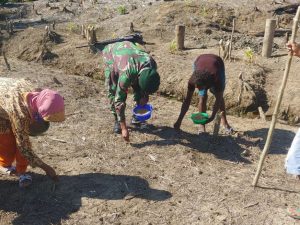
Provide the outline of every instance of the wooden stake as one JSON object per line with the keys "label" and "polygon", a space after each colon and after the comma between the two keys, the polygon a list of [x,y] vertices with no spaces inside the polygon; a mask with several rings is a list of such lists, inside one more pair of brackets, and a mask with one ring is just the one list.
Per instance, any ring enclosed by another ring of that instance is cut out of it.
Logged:
{"label": "wooden stake", "polygon": [[175,36],[176,36],[175,38],[177,46],[177,50],[184,50],[184,46],[185,30],[185,26],[183,25],[176,25],[175,32]]}
{"label": "wooden stake", "polygon": [[8,33],[9,28],[8,27],[8,20],[6,16],[5,19],[5,27]]}
{"label": "wooden stake", "polygon": [[265,33],[263,42],[262,55],[263,57],[267,57],[267,58],[271,57],[272,51],[273,42],[276,25],[276,20],[274,19],[267,19],[266,22]]}
{"label": "wooden stake", "polygon": [[238,107],[240,105],[244,88],[244,83],[242,73],[241,71],[239,75],[240,87],[240,92],[238,96]]}
{"label": "wooden stake", "polygon": [[225,45],[223,42],[223,50],[224,48],[223,55],[223,59],[226,60],[228,58],[230,46],[230,41],[228,41],[230,40],[226,41]]}
{"label": "wooden stake", "polygon": [[265,114],[262,108],[262,107],[259,106],[258,109],[260,116],[260,117],[263,121],[267,121],[266,118]]}
{"label": "wooden stake", "polygon": [[87,30],[88,35],[87,39],[88,37],[88,43],[91,45],[95,44],[97,41],[96,35],[96,31],[94,27],[95,26],[89,26]]}
{"label": "wooden stake", "polygon": [[223,53],[225,49],[224,50],[223,40],[222,38],[219,42],[219,57],[223,57],[221,55],[221,53]]}
{"label": "wooden stake", "polygon": [[2,46],[2,53],[6,66],[9,71],[11,70],[10,63],[9,65],[8,61],[6,57],[6,54]]}
{"label": "wooden stake", "polygon": [[[257,186],[258,180],[261,173],[262,167],[266,156],[269,150],[270,145],[272,140],[274,130],[277,118],[277,116],[282,99],[284,91],[287,81],[292,60],[292,54],[289,54],[285,69],[284,74],[279,93],[278,97],[272,117],[272,121],[269,130],[265,146],[261,155],[260,158],[257,170],[252,184],[253,186]],[[300,16],[300,5],[297,10],[297,12],[294,18],[291,40],[293,43],[295,40],[298,27],[298,24]]]}
{"label": "wooden stake", "polygon": [[81,35],[84,39],[86,36],[85,26],[83,25],[81,25]]}
{"label": "wooden stake", "polygon": [[133,23],[132,21],[130,24],[130,32],[134,32],[134,28]]}
{"label": "wooden stake", "polygon": [[45,26],[46,35],[49,36],[50,32],[50,30],[49,26]]}
{"label": "wooden stake", "polygon": [[235,29],[235,19],[233,19],[233,24],[232,31],[230,39],[230,42],[228,55],[228,59],[231,61],[232,44],[233,36]]}
{"label": "wooden stake", "polygon": [[285,44],[288,43],[289,39],[289,35],[290,37],[289,32],[286,32],[285,35]]}

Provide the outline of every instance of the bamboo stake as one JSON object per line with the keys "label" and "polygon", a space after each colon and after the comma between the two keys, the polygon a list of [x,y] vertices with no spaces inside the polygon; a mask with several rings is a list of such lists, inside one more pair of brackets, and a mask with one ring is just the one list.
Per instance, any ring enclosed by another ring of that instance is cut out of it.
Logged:
{"label": "bamboo stake", "polygon": [[2,49],[2,53],[4,60],[5,63],[8,70],[10,71],[11,69],[10,64],[8,62],[5,51]]}
{"label": "bamboo stake", "polygon": [[233,20],[232,24],[233,22],[231,37],[230,38],[230,42],[228,56],[228,57],[231,62],[231,58],[232,46],[233,36],[235,29],[235,19],[233,19]]}
{"label": "bamboo stake", "polygon": [[[252,184],[253,186],[257,186],[258,180],[261,173],[262,167],[266,156],[269,150],[270,145],[272,140],[273,133],[275,126],[279,109],[282,99],[287,80],[289,73],[290,67],[292,60],[293,55],[289,53],[285,69],[283,78],[278,97],[272,117],[272,121],[269,129],[267,138],[262,154],[261,154],[257,170]],[[300,15],[300,5],[297,10],[297,12],[294,18],[292,32],[291,41],[293,42],[295,41]]]}
{"label": "bamboo stake", "polygon": [[265,123],[267,121],[266,118],[266,117],[261,106],[259,106],[258,109],[260,115],[261,121],[262,119]]}

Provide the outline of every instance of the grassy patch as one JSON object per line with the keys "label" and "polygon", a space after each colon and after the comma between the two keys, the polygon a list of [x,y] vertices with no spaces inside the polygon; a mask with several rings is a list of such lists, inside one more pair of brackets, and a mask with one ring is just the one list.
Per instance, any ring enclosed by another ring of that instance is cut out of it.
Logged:
{"label": "grassy patch", "polygon": [[177,44],[175,40],[173,40],[170,44],[169,46],[169,50],[171,54],[175,54],[175,53],[177,50]]}

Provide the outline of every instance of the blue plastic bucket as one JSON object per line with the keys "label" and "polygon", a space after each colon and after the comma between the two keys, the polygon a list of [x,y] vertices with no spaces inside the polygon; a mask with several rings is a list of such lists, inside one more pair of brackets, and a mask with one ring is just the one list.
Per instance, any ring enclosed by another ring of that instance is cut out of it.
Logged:
{"label": "blue plastic bucket", "polygon": [[[147,120],[151,118],[152,113],[153,109],[152,105],[148,104],[147,104],[143,106],[137,105],[133,110],[133,114],[136,118],[138,120],[142,122]],[[147,111],[142,113],[138,111]]]}

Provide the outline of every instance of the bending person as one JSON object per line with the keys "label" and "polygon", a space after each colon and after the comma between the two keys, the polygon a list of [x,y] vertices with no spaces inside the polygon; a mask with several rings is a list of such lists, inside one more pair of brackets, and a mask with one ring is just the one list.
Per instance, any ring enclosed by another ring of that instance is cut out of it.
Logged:
{"label": "bending person", "polygon": [[[300,180],[300,130],[299,128],[294,138],[290,148],[287,155],[285,165],[287,172],[288,173],[297,176]],[[291,54],[295,56],[300,57],[300,46],[298,43],[294,42],[288,42],[287,46],[288,50]],[[299,206],[297,207],[289,207],[287,210],[288,215],[296,219],[300,219],[300,208]]]}
{"label": "bending person", "polygon": [[[40,91],[34,91],[30,83],[22,79],[0,78],[0,167],[1,171],[11,175],[17,175],[19,178],[19,183],[20,187],[25,187],[31,184],[32,180],[31,176],[26,174],[27,166],[38,167],[45,171],[47,175],[54,180],[57,180],[57,176],[55,170],[40,159],[34,152],[29,139],[29,135],[37,135],[46,131],[49,127],[49,122],[60,122],[64,120],[64,99],[57,92],[47,89]],[[12,166],[14,161],[16,161],[16,167]]]}
{"label": "bending person", "polygon": [[[199,103],[199,112],[206,112],[207,108],[207,93],[208,89],[213,93],[216,99],[214,104],[212,113],[207,123],[211,122],[215,118],[216,114],[219,110],[223,112],[221,116],[221,122],[227,132],[232,134],[233,130],[228,123],[226,116],[225,102],[223,96],[225,88],[225,69],[223,60],[219,57],[215,55],[211,54],[203,54],[198,57],[194,63],[194,71],[191,77],[188,82],[188,89],[186,97],[182,105],[180,114],[174,126],[175,129],[180,129],[181,124],[184,117],[189,108],[192,98],[194,92],[196,88],[198,89]],[[205,125],[200,125],[199,133],[206,132]]]}
{"label": "bending person", "polygon": [[[111,107],[111,111],[115,118],[114,131],[116,133],[121,133],[123,138],[127,141],[129,141],[129,134],[125,119],[125,112],[127,95],[129,87],[132,87],[134,92],[134,101],[139,105],[145,105],[149,99],[149,95],[157,91],[160,84],[160,77],[157,71],[157,65],[153,58],[138,45],[128,41],[120,42],[107,45],[102,52],[105,69],[105,84],[107,88]],[[135,124],[140,123],[133,116],[132,123]]]}

